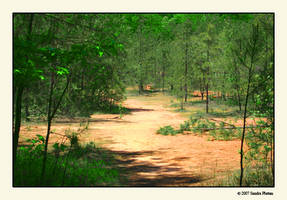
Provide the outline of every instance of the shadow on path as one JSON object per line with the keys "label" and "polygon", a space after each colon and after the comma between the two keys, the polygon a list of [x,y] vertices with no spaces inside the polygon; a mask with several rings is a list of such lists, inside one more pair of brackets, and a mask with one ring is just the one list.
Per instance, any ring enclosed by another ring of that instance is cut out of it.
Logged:
{"label": "shadow on path", "polygon": [[[140,162],[135,158],[143,156],[149,156],[153,154],[153,151],[140,151],[136,152],[118,151],[110,151],[111,154],[114,155],[113,163],[111,164],[120,171],[120,175],[122,179],[122,186],[135,187],[170,187],[187,186],[191,184],[203,181],[203,178],[201,177],[188,174],[181,169],[177,167],[170,165],[159,166],[147,161]],[[173,174],[165,174],[170,172]]]}
{"label": "shadow on path", "polygon": [[150,109],[136,108],[126,108],[131,112],[137,112],[150,111],[154,111],[154,109]]}

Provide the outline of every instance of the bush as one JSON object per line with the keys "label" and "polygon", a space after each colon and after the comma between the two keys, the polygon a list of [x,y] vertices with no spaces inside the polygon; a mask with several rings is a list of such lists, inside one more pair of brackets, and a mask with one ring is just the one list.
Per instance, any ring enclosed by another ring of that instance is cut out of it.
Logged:
{"label": "bush", "polygon": [[173,127],[169,126],[164,126],[166,127],[161,127],[157,132],[158,134],[165,135],[176,135],[178,132],[176,130],[175,131]]}

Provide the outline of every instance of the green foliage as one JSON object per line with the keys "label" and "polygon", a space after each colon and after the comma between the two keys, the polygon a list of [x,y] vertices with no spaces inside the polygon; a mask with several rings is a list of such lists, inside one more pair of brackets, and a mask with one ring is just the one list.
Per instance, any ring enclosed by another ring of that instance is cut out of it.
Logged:
{"label": "green foliage", "polygon": [[169,126],[163,126],[165,127],[161,127],[157,132],[157,134],[166,135],[164,136],[168,135],[172,135],[172,136],[177,134],[178,132],[176,130],[175,131],[173,127]]}
{"label": "green foliage", "polygon": [[180,127],[179,132],[181,133],[185,131],[191,131],[190,125],[191,125],[189,121],[185,121],[184,124],[180,124]]}
{"label": "green foliage", "polygon": [[108,162],[104,161],[105,157],[101,153],[101,157],[91,158],[87,155],[93,154],[94,152],[100,150],[91,143],[83,147],[79,147],[71,150],[68,154],[66,145],[55,143],[53,146],[54,150],[53,151],[56,156],[49,154],[47,161],[47,169],[45,181],[39,179],[41,171],[42,161],[42,153],[38,150],[39,143],[33,150],[25,147],[20,147],[18,155],[14,175],[14,186],[115,186],[119,184],[119,172],[115,169],[111,168]]}
{"label": "green foliage", "polygon": [[255,162],[258,164],[263,165],[272,165],[273,164],[272,151],[274,140],[273,132],[272,127],[266,122],[262,121],[258,121],[257,124],[263,126],[256,129],[250,129],[247,133],[246,137],[248,149],[249,149],[245,157],[246,161],[251,164]]}

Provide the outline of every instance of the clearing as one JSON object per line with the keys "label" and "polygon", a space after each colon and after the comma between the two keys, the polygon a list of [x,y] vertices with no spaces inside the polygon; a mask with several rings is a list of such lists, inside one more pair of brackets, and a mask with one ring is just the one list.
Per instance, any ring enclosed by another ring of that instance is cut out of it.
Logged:
{"label": "clearing", "polygon": [[[122,104],[127,108],[131,109],[131,113],[123,116],[116,114],[96,114],[91,116],[89,124],[88,130],[82,133],[79,138],[82,143],[94,142],[104,148],[115,154],[117,159],[116,165],[125,172],[124,175],[127,181],[122,185],[127,186],[202,186],[209,185],[229,175],[231,172],[240,168],[240,155],[238,151],[240,148],[240,140],[224,141],[209,141],[207,136],[204,135],[200,136],[183,134],[179,134],[175,136],[164,136],[155,133],[162,126],[170,125],[177,127],[188,118],[183,115],[172,111],[171,107],[167,105],[171,102],[170,97],[157,93],[149,96],[131,96]],[[50,138],[50,144],[60,140],[60,134],[64,134],[67,129],[71,130],[79,128],[79,121],[67,120],[53,123],[52,128],[53,133]],[[21,132],[20,144],[37,134],[45,135],[46,125],[35,125],[23,126]]]}

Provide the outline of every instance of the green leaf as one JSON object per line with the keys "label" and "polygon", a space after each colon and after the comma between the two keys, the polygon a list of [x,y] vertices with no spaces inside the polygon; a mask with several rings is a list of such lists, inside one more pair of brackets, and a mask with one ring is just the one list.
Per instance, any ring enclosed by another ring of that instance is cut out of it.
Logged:
{"label": "green leaf", "polygon": [[99,54],[100,58],[101,57],[103,56],[103,52],[100,51]]}
{"label": "green leaf", "polygon": [[58,66],[57,68],[57,72],[55,72],[59,75],[69,74],[69,70],[67,68]]}
{"label": "green leaf", "polygon": [[38,134],[35,136],[37,136],[39,140],[40,140],[44,143],[45,140],[43,136]]}
{"label": "green leaf", "polygon": [[14,69],[14,73],[21,73],[21,71],[17,69]]}

